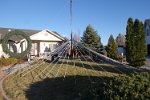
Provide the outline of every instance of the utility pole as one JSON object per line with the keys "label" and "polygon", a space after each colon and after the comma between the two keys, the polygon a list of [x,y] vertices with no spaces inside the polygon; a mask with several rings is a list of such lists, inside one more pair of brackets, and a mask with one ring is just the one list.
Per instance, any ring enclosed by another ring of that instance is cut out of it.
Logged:
{"label": "utility pole", "polygon": [[70,0],[70,25],[71,37],[71,51],[72,49],[72,0]]}

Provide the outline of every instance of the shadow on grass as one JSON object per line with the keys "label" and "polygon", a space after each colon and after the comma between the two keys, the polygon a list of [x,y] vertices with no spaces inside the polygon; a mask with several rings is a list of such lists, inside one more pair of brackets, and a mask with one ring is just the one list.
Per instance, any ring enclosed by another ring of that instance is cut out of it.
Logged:
{"label": "shadow on grass", "polygon": [[[131,69],[133,68],[128,68],[121,66],[114,66],[116,65],[112,66],[110,64],[110,67],[108,63],[108,65],[102,64],[103,65],[90,64],[90,61],[88,64],[83,61],[81,62],[83,63],[79,62],[75,62],[75,66],[84,68],[93,70],[98,71],[108,72],[120,74],[129,74],[135,72],[139,72],[139,70]],[[67,64],[73,66],[74,66],[74,63],[70,61],[71,62],[65,62],[67,61],[63,62],[64,63],[62,64]],[[63,63],[60,61],[59,60],[59,64]]]}
{"label": "shadow on grass", "polygon": [[[62,77],[54,78],[47,78],[41,81],[34,83],[29,86],[28,90],[25,91],[26,97],[29,100],[93,100],[94,98],[94,96],[91,91],[95,88],[99,88],[101,91],[104,86],[104,80],[102,79],[105,79],[105,82],[113,78],[105,77],[96,77],[90,76],[92,81],[92,83],[89,79],[88,76],[67,76],[66,78]],[[101,96],[98,97],[100,97],[104,96],[99,92]]]}

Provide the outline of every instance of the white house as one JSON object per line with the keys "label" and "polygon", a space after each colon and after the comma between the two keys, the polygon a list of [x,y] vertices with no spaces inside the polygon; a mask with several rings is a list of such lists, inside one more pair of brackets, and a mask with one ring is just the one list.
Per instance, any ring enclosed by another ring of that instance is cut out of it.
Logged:
{"label": "white house", "polygon": [[[32,42],[31,55],[38,56],[38,57],[46,52],[50,52],[52,51],[62,43],[66,41],[64,37],[61,36],[56,32],[51,31],[46,29],[47,30],[41,30],[43,31],[37,30],[28,30],[16,29],[18,30],[20,30],[24,32],[28,35],[29,35],[31,40],[32,40]],[[27,46],[27,42],[23,39],[19,39],[15,37],[12,38],[14,39],[10,39],[8,43],[8,45],[9,49],[13,52],[20,52],[25,50]],[[3,51],[1,44],[3,38],[5,34],[9,32],[10,31],[17,30],[15,29],[5,28],[0,28],[0,57],[6,54]],[[17,41],[19,42],[16,42]]]}
{"label": "white house", "polygon": [[118,54],[121,55],[125,55],[125,47],[121,46],[118,46]]}
{"label": "white house", "polygon": [[123,33],[119,33],[117,37],[116,38],[116,42],[118,46],[118,54],[120,55],[124,55],[125,53],[125,43],[126,39],[125,41],[125,35]]}
{"label": "white house", "polygon": [[144,25],[144,26],[146,33],[146,42],[147,50],[147,54],[150,55],[150,19],[146,19]]}

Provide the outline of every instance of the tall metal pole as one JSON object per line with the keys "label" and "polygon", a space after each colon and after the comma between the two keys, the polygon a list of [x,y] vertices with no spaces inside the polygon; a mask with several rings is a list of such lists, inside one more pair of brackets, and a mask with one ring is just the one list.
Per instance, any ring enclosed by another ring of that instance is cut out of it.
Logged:
{"label": "tall metal pole", "polygon": [[71,51],[72,49],[72,0],[70,0],[70,27],[71,31],[70,29],[71,33]]}

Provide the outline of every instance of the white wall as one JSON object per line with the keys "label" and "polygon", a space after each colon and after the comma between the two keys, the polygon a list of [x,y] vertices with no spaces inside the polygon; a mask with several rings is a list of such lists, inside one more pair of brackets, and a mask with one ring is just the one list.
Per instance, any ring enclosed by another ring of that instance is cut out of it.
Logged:
{"label": "white wall", "polygon": [[45,30],[44,30],[40,32],[31,36],[30,35],[31,40],[38,40],[51,41],[62,41],[62,40],[51,34]]}
{"label": "white wall", "polygon": [[[17,51],[17,53],[21,53],[22,51],[21,51],[23,47],[23,51],[26,49],[26,45],[25,45],[25,42],[24,42],[22,44],[21,43],[13,43],[13,42],[10,42],[9,45],[10,46],[10,51],[14,52],[14,50],[12,48],[14,44],[16,46],[16,51]],[[20,44],[21,44],[21,45]]]}
{"label": "white wall", "polygon": [[118,53],[120,56],[123,52],[124,55],[124,48],[122,47],[118,47]]}
{"label": "white wall", "polygon": [[150,29],[148,25],[146,27],[146,46],[148,44],[150,44],[150,36],[147,36],[148,35],[150,35]]}
{"label": "white wall", "polygon": [[4,52],[3,53],[2,46],[0,43],[0,58],[2,56]]}
{"label": "white wall", "polygon": [[146,36],[146,45],[149,44],[150,44],[150,36]]}
{"label": "white wall", "polygon": [[2,55],[7,58],[8,57],[10,57],[8,55],[4,53],[2,48],[2,44],[0,44],[0,57],[1,59]]}

